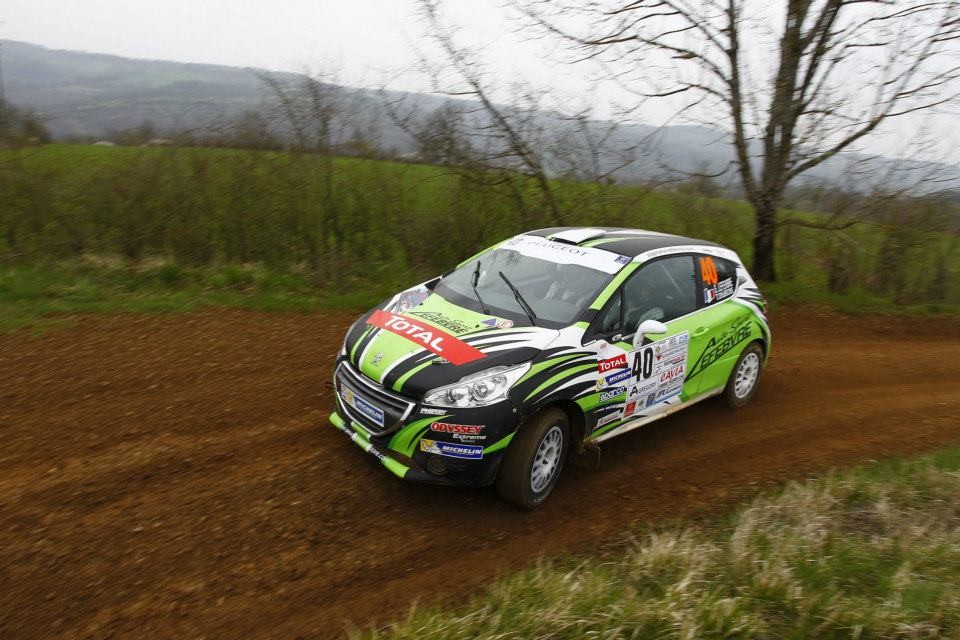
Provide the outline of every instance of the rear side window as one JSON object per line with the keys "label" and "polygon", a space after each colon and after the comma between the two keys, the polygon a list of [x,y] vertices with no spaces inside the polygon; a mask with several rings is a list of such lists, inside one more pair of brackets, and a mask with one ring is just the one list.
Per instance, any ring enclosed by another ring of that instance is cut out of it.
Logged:
{"label": "rear side window", "polygon": [[685,255],[659,259],[642,267],[625,283],[623,290],[623,334],[628,335],[635,333],[640,323],[648,319],[666,322],[695,311],[697,307],[695,285],[694,260],[692,256]]}
{"label": "rear side window", "polygon": [[726,259],[712,256],[699,256],[697,260],[702,292],[702,302],[706,306],[718,303],[733,296],[736,289],[736,263]]}

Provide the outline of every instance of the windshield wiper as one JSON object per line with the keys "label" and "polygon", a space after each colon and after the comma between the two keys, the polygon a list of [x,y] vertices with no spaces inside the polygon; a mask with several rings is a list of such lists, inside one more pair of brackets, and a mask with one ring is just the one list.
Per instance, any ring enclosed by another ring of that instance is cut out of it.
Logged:
{"label": "windshield wiper", "polygon": [[537,326],[536,319],[537,317],[533,310],[523,297],[517,288],[512,284],[503,271],[499,271],[499,275],[511,290],[513,293],[516,299],[530,320],[532,325]]}
{"label": "windshield wiper", "polygon": [[477,288],[480,275],[481,261],[478,260],[476,268],[473,273],[471,281],[472,287],[476,297],[480,305],[482,312],[487,315],[490,315],[490,312],[485,305],[481,297]]}

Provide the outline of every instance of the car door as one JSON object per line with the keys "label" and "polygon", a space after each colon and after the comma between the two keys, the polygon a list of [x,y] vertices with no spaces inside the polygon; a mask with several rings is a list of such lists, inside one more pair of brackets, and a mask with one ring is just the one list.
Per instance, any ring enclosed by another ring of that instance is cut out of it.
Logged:
{"label": "car door", "polygon": [[[599,395],[597,414],[591,422],[595,433],[636,418],[646,418],[659,414],[688,397],[690,391],[685,382],[685,375],[690,363],[689,343],[691,326],[696,323],[691,317],[698,309],[696,290],[697,284],[694,257],[688,254],[661,258],[641,266],[610,299],[591,327],[601,346],[598,350],[597,387]],[[643,320],[655,320],[666,324],[666,334],[646,337],[636,349],[633,345],[633,337]]]}
{"label": "car door", "polygon": [[733,300],[738,286],[736,265],[733,261],[720,257],[700,254],[695,256],[697,271],[698,305],[701,309],[695,316],[696,323],[691,328],[691,353],[694,357],[687,373],[688,384],[695,385],[697,394],[711,393],[724,387],[737,358],[751,335],[751,311]]}

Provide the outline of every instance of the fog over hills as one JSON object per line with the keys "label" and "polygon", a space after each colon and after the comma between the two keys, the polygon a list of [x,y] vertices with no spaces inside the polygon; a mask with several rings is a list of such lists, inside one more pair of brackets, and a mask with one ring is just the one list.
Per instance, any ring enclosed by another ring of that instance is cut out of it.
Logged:
{"label": "fog over hills", "polygon": [[[109,132],[133,128],[149,119],[160,131],[201,128],[245,112],[270,108],[273,96],[254,70],[227,66],[133,59],[110,55],[57,50],[17,41],[3,41],[3,69],[7,99],[13,104],[34,109],[48,119],[48,125],[55,138],[108,136]],[[620,148],[638,146],[638,160],[623,177],[640,178],[661,174],[665,166],[686,171],[723,169],[732,161],[731,149],[722,130],[690,125],[659,127],[640,124],[623,124],[617,129],[613,146]],[[931,170],[930,164],[884,158],[867,159],[857,154],[845,154],[827,162],[805,176],[805,180],[834,181],[852,162],[861,164],[890,180],[906,183]],[[392,123],[383,106],[383,99],[375,90],[350,88],[350,92],[362,106],[364,120],[376,123],[382,148],[408,153],[415,149],[412,139]],[[439,96],[391,92],[390,98],[412,100],[424,115],[440,107],[449,99]],[[942,163],[932,169],[941,175],[949,175],[951,180],[938,184],[938,188],[960,188],[960,168]],[[538,116],[548,130],[562,131],[568,124],[560,114],[544,113]],[[295,80],[296,74],[270,72],[280,80]],[[594,123],[597,128],[605,128],[608,123]]]}

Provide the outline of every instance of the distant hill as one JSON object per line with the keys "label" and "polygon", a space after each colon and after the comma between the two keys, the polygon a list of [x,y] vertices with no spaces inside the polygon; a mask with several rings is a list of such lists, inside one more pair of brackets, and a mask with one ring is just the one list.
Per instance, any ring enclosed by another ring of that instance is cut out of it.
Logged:
{"label": "distant hill", "polygon": [[265,97],[261,82],[252,71],[232,67],[130,59],[116,56],[56,50],[16,41],[3,41],[3,67],[8,101],[36,109],[49,118],[49,126],[54,136],[104,136],[108,131],[132,128],[149,119],[162,129],[201,127],[222,115],[233,115],[261,107]]}
{"label": "distant hill", "polygon": [[[14,104],[35,109],[50,120],[48,125],[55,138],[77,137],[104,137],[111,131],[130,129],[150,120],[159,130],[181,130],[207,126],[222,118],[269,107],[273,97],[258,76],[262,71],[225,66],[124,58],[118,56],[51,49],[18,41],[3,41],[3,66],[7,97]],[[647,177],[662,172],[664,166],[687,171],[703,170],[718,171],[728,166],[733,156],[724,131],[697,126],[673,126],[660,128],[639,124],[621,125],[616,136],[616,146],[625,147],[644,143],[639,161],[632,170],[635,177]],[[825,163],[807,175],[806,180],[831,181],[851,162],[860,161],[877,172],[889,174],[892,167],[898,168],[894,180],[907,184],[930,166],[884,158],[868,160],[854,154],[847,154]],[[377,124],[382,146],[404,153],[414,150],[413,142],[390,121],[382,106],[382,99],[374,90],[350,88],[363,106],[363,117]],[[414,99],[426,114],[448,101],[442,96],[394,93],[389,97]],[[567,125],[560,114],[542,113],[544,126],[558,130]],[[960,167],[942,164],[936,168],[943,174],[960,177]],[[960,178],[939,184],[941,188],[960,189]],[[295,74],[270,72],[280,80],[297,78]]]}

